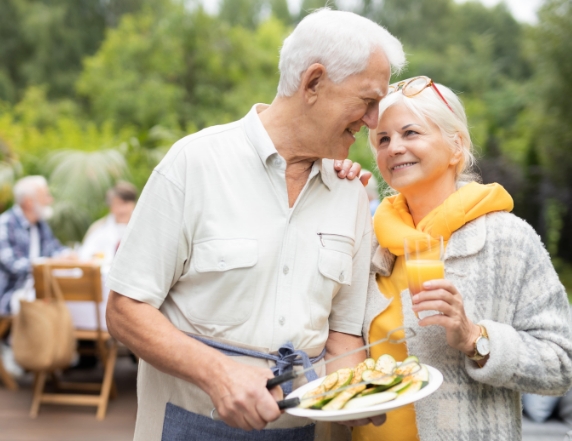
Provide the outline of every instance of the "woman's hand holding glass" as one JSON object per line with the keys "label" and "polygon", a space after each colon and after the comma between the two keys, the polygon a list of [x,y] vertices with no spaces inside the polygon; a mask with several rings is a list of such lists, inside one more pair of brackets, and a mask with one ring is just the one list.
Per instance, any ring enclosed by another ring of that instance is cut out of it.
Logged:
{"label": "woman's hand holding glass", "polygon": [[419,326],[424,326],[437,325],[445,328],[447,344],[452,347],[470,356],[474,354],[474,343],[480,334],[480,328],[466,316],[462,296],[450,280],[443,279],[437,279],[423,283],[423,290],[412,297],[413,311],[417,314],[423,311],[438,311],[439,314],[431,315],[424,318],[419,321]]}

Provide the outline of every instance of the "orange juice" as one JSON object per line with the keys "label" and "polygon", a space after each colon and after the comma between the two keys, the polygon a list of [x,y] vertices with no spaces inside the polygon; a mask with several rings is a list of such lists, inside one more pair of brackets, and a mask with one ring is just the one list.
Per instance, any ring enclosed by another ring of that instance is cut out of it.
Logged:
{"label": "orange juice", "polygon": [[406,271],[410,293],[413,295],[418,293],[423,290],[422,286],[424,282],[431,280],[444,278],[444,262],[440,260],[410,260],[406,261]]}

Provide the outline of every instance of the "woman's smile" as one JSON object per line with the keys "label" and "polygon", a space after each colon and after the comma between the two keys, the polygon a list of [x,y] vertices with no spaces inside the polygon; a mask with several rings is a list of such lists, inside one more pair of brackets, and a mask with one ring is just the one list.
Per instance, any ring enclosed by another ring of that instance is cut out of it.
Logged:
{"label": "woman's smile", "polygon": [[391,167],[391,171],[393,171],[393,172],[402,170],[407,169],[417,164],[417,162],[406,162],[404,163],[400,163],[395,165]]}

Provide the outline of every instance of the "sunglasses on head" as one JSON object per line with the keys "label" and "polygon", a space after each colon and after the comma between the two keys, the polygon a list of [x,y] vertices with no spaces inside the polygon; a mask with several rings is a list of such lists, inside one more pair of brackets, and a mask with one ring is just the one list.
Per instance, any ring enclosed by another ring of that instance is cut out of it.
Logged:
{"label": "sunglasses on head", "polygon": [[452,112],[454,113],[454,111],[439,90],[433,80],[425,76],[419,76],[408,79],[389,85],[388,91],[388,95],[397,91],[401,91],[404,96],[411,97],[417,95],[427,88],[432,87],[438,95]]}

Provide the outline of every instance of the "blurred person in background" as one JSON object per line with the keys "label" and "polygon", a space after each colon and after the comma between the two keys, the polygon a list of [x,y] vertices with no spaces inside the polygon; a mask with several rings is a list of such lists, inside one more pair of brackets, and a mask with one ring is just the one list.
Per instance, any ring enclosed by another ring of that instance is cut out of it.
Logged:
{"label": "blurred person in background", "polygon": [[[62,256],[71,255],[69,250],[61,245],[59,241],[55,238],[47,222],[52,215],[53,211],[52,207],[53,199],[50,193],[46,179],[42,176],[28,176],[17,181],[13,187],[14,205],[0,216],[0,315],[7,315],[16,314],[19,309],[19,300],[26,300],[30,301],[34,299],[32,272],[32,260],[44,257]],[[17,377],[21,373],[21,369],[14,363],[9,346],[3,344],[2,355],[6,369]]]}
{"label": "blurred person in background", "polygon": [[42,176],[28,176],[16,182],[13,189],[14,199],[13,207],[0,215],[0,314],[7,314],[15,313],[16,302],[12,301],[15,292],[22,289],[31,282],[32,260],[42,257],[64,256],[68,254],[69,250],[61,245],[59,241],[55,238],[47,221],[53,214],[52,204],[53,200],[46,179]]}
{"label": "blurred person in background", "polygon": [[108,215],[92,224],[86,234],[79,253],[81,259],[91,259],[96,258],[101,260],[105,263],[110,263],[116,252],[135,207],[138,196],[137,188],[131,183],[120,181],[112,188],[107,191],[106,198],[110,212]]}
{"label": "blurred person in background", "polygon": [[[381,344],[371,348],[372,357],[387,353],[399,360],[411,354],[443,373],[444,383],[433,395],[391,413],[382,427],[367,426],[354,428],[353,441],[388,440],[396,441],[473,440],[503,441],[521,439],[521,392],[561,395],[572,385],[572,336],[566,292],[537,233],[526,222],[512,214],[513,199],[500,184],[480,185],[470,170],[474,160],[465,111],[461,102],[451,90],[425,77],[417,77],[390,86],[388,95],[380,102],[378,128],[369,131],[381,176],[396,195],[384,198],[374,216],[375,243],[364,327],[364,339],[374,342],[399,325],[413,328],[417,335],[400,345]],[[436,239],[442,237],[445,244],[444,266],[445,278],[425,282],[421,291],[411,297],[405,265],[404,238],[424,238],[428,235]]]}

